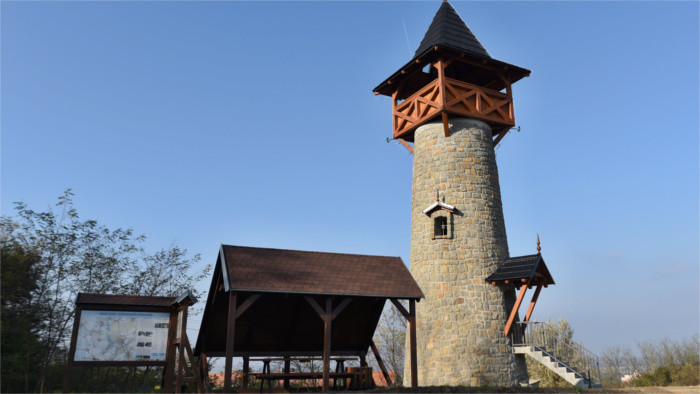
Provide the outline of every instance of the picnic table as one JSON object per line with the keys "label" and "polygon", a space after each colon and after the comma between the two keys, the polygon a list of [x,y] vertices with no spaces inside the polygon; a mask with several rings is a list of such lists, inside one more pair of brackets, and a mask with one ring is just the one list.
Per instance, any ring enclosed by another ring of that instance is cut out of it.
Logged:
{"label": "picnic table", "polygon": [[[252,358],[248,361],[254,361],[263,362],[263,370],[259,373],[251,373],[250,375],[260,380],[260,392],[263,392],[265,380],[268,382],[268,390],[271,390],[272,380],[283,380],[285,389],[289,387],[289,380],[323,379],[323,374],[321,371],[317,372],[291,372],[288,364],[292,361],[304,362],[323,361],[321,357],[308,357],[290,358]],[[359,372],[347,372],[345,365],[345,361],[357,360],[357,358],[351,357],[337,357],[330,360],[336,362],[336,368],[335,372],[330,372],[330,378],[334,380],[333,387],[337,387],[339,381],[344,388],[348,387],[348,378],[351,382],[358,377]],[[270,363],[274,361],[285,361],[285,372],[271,372]]]}

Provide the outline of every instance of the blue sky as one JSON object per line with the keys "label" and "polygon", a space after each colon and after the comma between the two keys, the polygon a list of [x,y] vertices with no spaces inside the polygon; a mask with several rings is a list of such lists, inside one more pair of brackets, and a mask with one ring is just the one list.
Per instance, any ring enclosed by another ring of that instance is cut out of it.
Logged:
{"label": "blue sky", "polygon": [[[112,227],[129,227],[148,236],[152,248],[166,246],[173,241],[213,263],[220,243],[281,248],[400,256],[409,264],[412,157],[398,144],[384,141],[391,134],[390,99],[373,95],[371,89],[405,63],[414,52],[441,2],[71,2],[3,2],[1,47],[2,213],[12,214],[12,201],[24,201],[37,210],[49,206],[65,188],[73,188],[80,213]],[[453,5],[493,57],[533,70],[531,76],[514,85],[516,120],[522,132],[510,134],[496,151],[511,255],[534,253],[536,232],[541,234],[543,254],[557,284],[542,292],[533,319],[568,317],[581,341],[597,352],[612,344],[634,344],[634,340],[686,337],[698,332],[699,312],[698,2],[458,2]]]}

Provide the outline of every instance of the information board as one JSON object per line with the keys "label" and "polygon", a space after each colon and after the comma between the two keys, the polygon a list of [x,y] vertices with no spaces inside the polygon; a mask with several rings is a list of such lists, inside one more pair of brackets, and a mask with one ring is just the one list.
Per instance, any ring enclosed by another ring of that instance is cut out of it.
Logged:
{"label": "information board", "polygon": [[74,361],[107,361],[111,362],[128,361],[165,361],[170,313],[84,310],[81,313],[75,350]]}

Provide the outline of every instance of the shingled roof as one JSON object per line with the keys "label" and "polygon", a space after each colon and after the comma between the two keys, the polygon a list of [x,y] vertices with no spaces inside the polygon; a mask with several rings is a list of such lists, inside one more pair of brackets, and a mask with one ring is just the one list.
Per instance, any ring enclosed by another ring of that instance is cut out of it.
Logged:
{"label": "shingled roof", "polygon": [[501,283],[507,281],[517,283],[517,282],[528,281],[546,285],[554,284],[554,281],[546,266],[541,254],[523,256],[510,258],[500,265],[494,273],[485,279],[489,283]]}
{"label": "shingled roof", "polygon": [[324,325],[309,299],[315,300],[323,305],[331,301],[331,310],[342,309],[342,313],[333,318],[331,356],[365,356],[387,300],[394,298],[415,302],[423,298],[423,294],[401,259],[396,257],[317,252],[222,245],[214,271],[194,354],[206,353],[210,357],[225,357],[226,344],[230,337],[228,321],[232,300],[238,309],[246,305],[245,313],[235,316],[233,356],[322,356],[324,344]]}
{"label": "shingled roof", "polygon": [[119,305],[148,306],[169,307],[176,301],[177,297],[147,296],[125,295],[115,295],[88,293],[79,293],[76,300],[76,304],[83,304],[81,305],[93,304],[108,305],[106,304]]}
{"label": "shingled roof", "polygon": [[[405,79],[411,80],[416,78],[415,70],[421,70],[426,64],[434,62],[437,58],[447,56],[458,56],[477,61],[487,68],[502,70],[504,78],[512,84],[525,77],[530,75],[530,71],[526,69],[492,58],[470,29],[449,3],[445,1],[441,4],[415,54],[411,60],[373,89],[373,93],[391,96]],[[506,87],[500,79],[487,81],[492,89],[500,90]]]}
{"label": "shingled roof", "polygon": [[368,296],[407,298],[422,298],[423,294],[401,259],[395,257],[318,252],[223,245],[220,250],[220,258],[225,268],[224,273],[228,291],[247,291],[289,293]]}
{"label": "shingled roof", "polygon": [[434,17],[429,28],[415,53],[414,59],[418,57],[436,45],[447,46],[461,52],[469,53],[480,57],[491,58],[489,54],[455,10],[448,2],[444,1]]}

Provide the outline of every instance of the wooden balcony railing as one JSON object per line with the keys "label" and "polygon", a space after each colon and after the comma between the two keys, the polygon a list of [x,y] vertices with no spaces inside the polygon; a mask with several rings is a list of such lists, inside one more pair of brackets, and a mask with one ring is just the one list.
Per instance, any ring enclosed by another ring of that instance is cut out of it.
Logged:
{"label": "wooden balcony railing", "polygon": [[394,105],[393,112],[393,137],[413,140],[411,133],[419,126],[432,119],[442,112],[478,119],[487,122],[493,129],[501,129],[505,127],[511,127],[515,125],[512,96],[508,94],[449,78],[444,78],[444,84],[439,83],[441,79],[437,78],[400,103]]}

